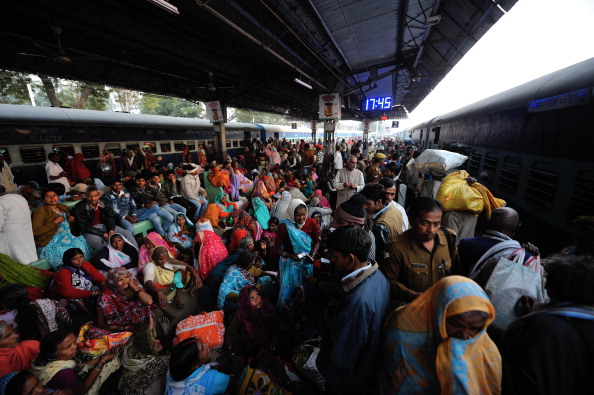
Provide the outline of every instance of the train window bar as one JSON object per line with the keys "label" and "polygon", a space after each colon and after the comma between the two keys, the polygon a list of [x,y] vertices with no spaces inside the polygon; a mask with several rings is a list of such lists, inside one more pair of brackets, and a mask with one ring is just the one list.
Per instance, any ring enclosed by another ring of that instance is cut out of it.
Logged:
{"label": "train window bar", "polygon": [[0,154],[2,154],[4,158],[5,161],[10,164],[12,162],[11,159],[10,154],[8,150],[8,148],[4,147],[0,147]]}
{"label": "train window bar", "polygon": [[195,151],[196,149],[195,141],[187,141],[187,146],[190,151]]}
{"label": "train window bar", "polygon": [[135,148],[139,148],[140,146],[138,142],[134,143],[127,143],[126,145],[126,149],[129,150],[134,150]]}
{"label": "train window bar", "polygon": [[25,147],[20,147],[20,152],[21,158],[24,163],[35,163],[46,162],[47,158],[43,146],[27,146]]}
{"label": "train window bar", "polygon": [[81,146],[81,150],[83,155],[85,159],[96,158],[100,157],[99,146],[96,144],[84,144],[82,145]]}
{"label": "train window bar", "polygon": [[524,198],[527,203],[533,206],[546,210],[552,208],[557,190],[560,177],[558,172],[551,170],[547,170],[543,164],[536,163],[529,169]]}
{"label": "train window bar", "polygon": [[520,157],[512,156],[506,156],[503,161],[501,166],[501,170],[499,180],[500,185],[501,189],[506,191],[510,193],[515,193],[517,189],[522,168],[522,161]]}
{"label": "train window bar", "polygon": [[184,144],[185,145],[183,141],[174,141],[174,150],[177,152],[183,152],[184,148]]}
{"label": "train window bar", "polygon": [[104,148],[108,150],[111,154],[114,157],[121,154],[122,148],[121,150],[121,145],[118,143],[107,143]]}
{"label": "train window bar", "polygon": [[233,147],[235,148],[239,147],[240,143],[239,145],[240,141],[238,140],[233,140],[232,143]]}
{"label": "train window bar", "polygon": [[566,218],[570,221],[574,220],[577,216],[594,216],[594,207],[592,203],[594,200],[594,171],[582,170],[575,175],[574,184],[568,207],[567,205]]}
{"label": "train window bar", "polygon": [[52,149],[56,150],[57,149],[65,152],[69,155],[72,156],[76,155],[75,154],[74,146],[72,145],[57,144],[52,146]]}
{"label": "train window bar", "polygon": [[169,142],[161,142],[160,145],[160,149],[162,153],[167,153],[171,152],[171,143]]}
{"label": "train window bar", "polygon": [[[150,148],[153,153],[156,153],[157,151],[157,147],[155,142],[153,141],[149,141],[144,144],[150,144]],[[144,152],[144,149],[143,150]]]}

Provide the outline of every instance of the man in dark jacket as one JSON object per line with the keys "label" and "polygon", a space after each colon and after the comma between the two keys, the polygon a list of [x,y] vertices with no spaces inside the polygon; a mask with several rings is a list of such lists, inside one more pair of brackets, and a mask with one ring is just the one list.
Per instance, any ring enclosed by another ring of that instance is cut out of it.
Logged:
{"label": "man in dark jacket", "polygon": [[96,251],[101,250],[107,243],[111,235],[115,233],[120,233],[137,248],[137,244],[132,233],[116,225],[117,217],[112,208],[110,203],[104,201],[100,198],[100,194],[98,188],[94,186],[89,186],[85,194],[85,199],[76,204],[72,210],[72,214],[76,220],[74,233],[83,235],[89,245]]}
{"label": "man in dark jacket", "polygon": [[344,295],[338,303],[327,335],[322,337],[320,352],[316,362],[319,371],[326,381],[327,394],[367,394],[375,387],[373,381],[378,351],[381,327],[385,319],[390,290],[388,281],[378,269],[377,263],[366,262],[371,246],[371,239],[365,230],[352,226],[338,228],[330,237],[328,243],[331,259],[337,270],[345,274],[341,281]]}
{"label": "man in dark jacket", "polygon": [[547,274],[546,289],[551,299],[550,303],[539,306],[529,314],[513,322],[505,333],[501,350],[503,368],[502,393],[507,394],[539,394],[543,395],[564,394],[592,394],[594,389],[591,379],[594,368],[594,291],[594,259],[590,256],[558,256],[548,258],[545,268]]}

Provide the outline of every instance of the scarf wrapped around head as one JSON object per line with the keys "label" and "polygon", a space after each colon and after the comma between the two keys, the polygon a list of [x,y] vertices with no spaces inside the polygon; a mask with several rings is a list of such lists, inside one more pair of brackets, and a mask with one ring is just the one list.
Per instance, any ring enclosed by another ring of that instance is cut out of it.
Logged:
{"label": "scarf wrapped around head", "polygon": [[[160,246],[164,247],[168,250],[170,257],[177,258],[177,251],[174,245],[169,245],[157,232],[149,232],[146,237],[157,247]],[[139,251],[139,269],[142,270],[146,264],[151,260],[151,253],[145,245],[142,245]]]}
{"label": "scarf wrapped around head", "polygon": [[248,235],[250,235],[255,242],[257,240],[256,235],[256,231],[252,229],[252,224],[255,220],[245,211],[241,211],[237,216],[235,224],[233,228],[233,233],[237,232],[239,229],[246,231]]}
{"label": "scarf wrapped around head", "polygon": [[294,213],[296,208],[300,207],[298,206],[304,206],[307,210],[307,207],[303,200],[297,199],[292,199],[288,206],[286,214],[286,216],[291,222],[296,223],[295,219],[295,215]]}
{"label": "scarf wrapped around head", "polygon": [[109,325],[128,325],[130,322],[135,324],[144,321],[149,317],[151,309],[140,301],[135,299],[131,290],[122,288],[118,283],[120,276],[127,274],[130,278],[130,282],[136,282],[138,287],[143,288],[136,280],[134,276],[124,268],[118,267],[110,270],[106,277],[106,287],[99,299],[98,303],[101,308],[106,320]]}
{"label": "scarf wrapped around head", "polygon": [[252,199],[252,203],[254,208],[254,214],[257,221],[264,230],[268,229],[268,222],[270,219],[270,214],[266,205],[261,198],[257,197]]}
{"label": "scarf wrapped around head", "polygon": [[226,195],[225,193],[220,193],[215,196],[215,203],[225,212],[230,212],[234,211],[234,205],[229,203],[226,203],[222,202],[223,197],[227,196]]}
{"label": "scarf wrapped around head", "polygon": [[[386,322],[387,345],[383,359],[386,364],[381,383],[386,393],[439,393],[443,394],[500,393],[501,373],[501,358],[497,348],[486,333],[487,326],[494,320],[495,312],[487,296],[480,286],[470,279],[459,276],[450,276],[442,279],[409,304],[393,312]],[[446,318],[471,311],[480,311],[488,314],[485,326],[477,335],[467,340],[449,337],[446,328]]]}
{"label": "scarf wrapped around head", "polygon": [[[275,306],[267,299],[262,295],[258,288],[252,285],[249,285],[242,288],[240,291],[238,299],[238,307],[237,316],[242,326],[242,339],[246,334],[249,339],[245,339],[246,342],[250,340],[262,342],[268,340],[271,336],[267,328],[265,328],[258,324],[257,319],[258,316],[265,318],[273,318],[277,316],[277,311]],[[256,290],[261,295],[262,305],[258,312],[254,310],[249,299],[249,295],[252,290]]]}
{"label": "scarf wrapped around head", "polygon": [[130,262],[131,260],[130,256],[129,256],[122,251],[117,250],[112,246],[112,242],[114,238],[119,237],[127,244],[131,246],[135,249],[137,248],[134,245],[122,235],[118,233],[115,233],[111,235],[107,244],[107,248],[109,252],[108,259],[100,259],[106,266],[111,268],[124,266]]}

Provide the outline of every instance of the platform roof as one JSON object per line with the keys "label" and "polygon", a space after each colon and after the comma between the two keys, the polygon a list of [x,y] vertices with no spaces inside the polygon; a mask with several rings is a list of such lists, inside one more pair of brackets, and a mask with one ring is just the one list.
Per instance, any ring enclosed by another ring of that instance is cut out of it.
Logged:
{"label": "platform roof", "polygon": [[[392,115],[403,114],[402,108],[412,111],[481,37],[518,0],[170,0],[180,14],[173,14],[154,4],[166,0],[2,0],[0,4],[0,68],[92,82],[199,101],[221,100],[227,106],[285,114],[305,119],[318,119],[318,94],[338,92],[343,96],[343,118],[360,119],[368,115],[361,112],[360,102],[367,97],[392,96],[395,107]],[[312,86],[310,90],[295,82],[295,77]]]}

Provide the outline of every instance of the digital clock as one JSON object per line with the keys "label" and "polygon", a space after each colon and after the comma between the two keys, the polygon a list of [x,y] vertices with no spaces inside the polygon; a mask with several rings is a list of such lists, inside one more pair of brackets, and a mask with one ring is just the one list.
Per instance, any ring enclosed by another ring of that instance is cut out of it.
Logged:
{"label": "digital clock", "polygon": [[368,111],[387,110],[391,109],[392,105],[392,100],[391,96],[386,96],[388,97],[370,98],[366,99],[363,103],[362,108],[363,111]]}

